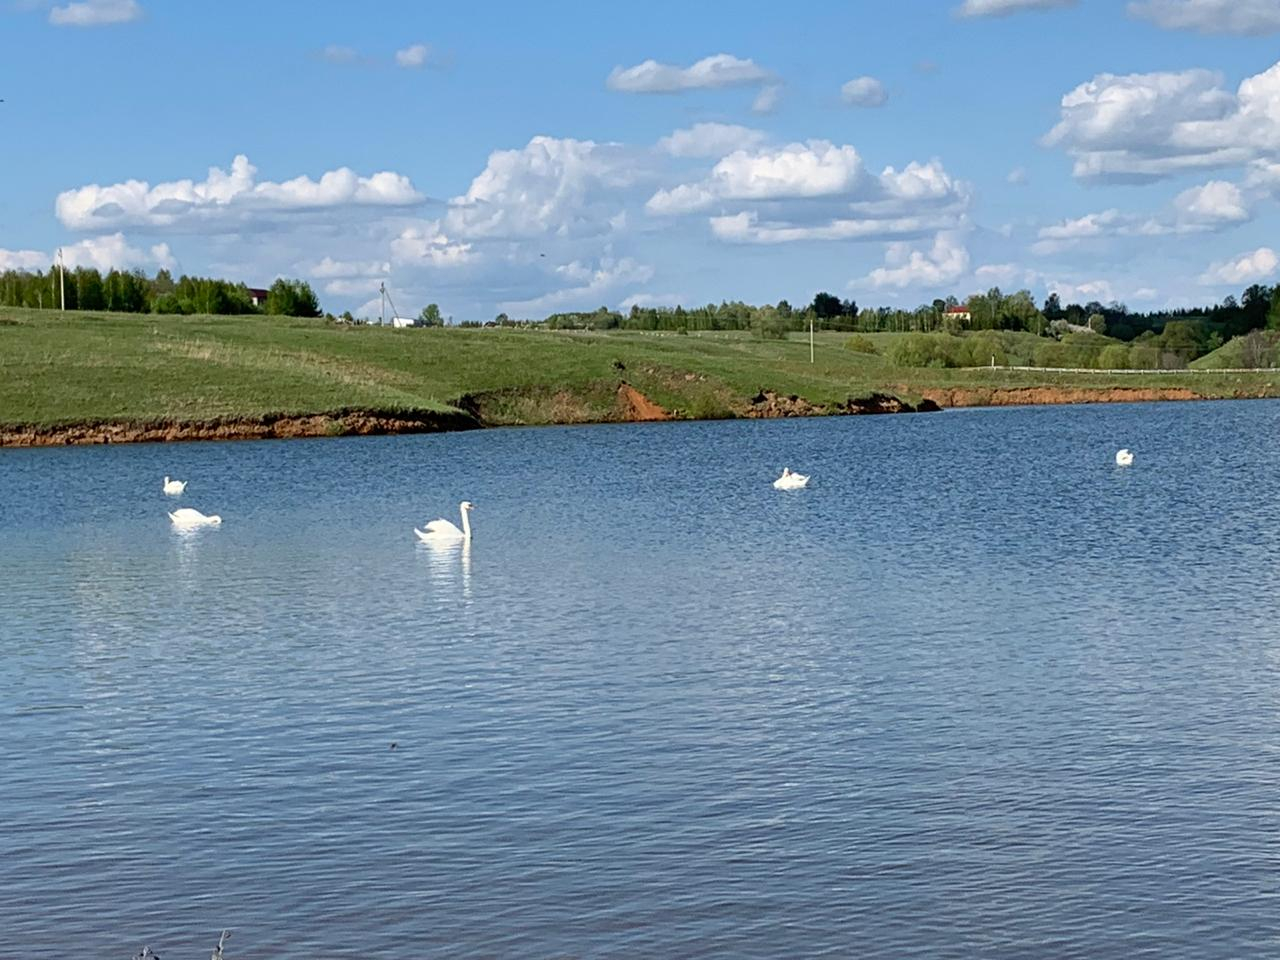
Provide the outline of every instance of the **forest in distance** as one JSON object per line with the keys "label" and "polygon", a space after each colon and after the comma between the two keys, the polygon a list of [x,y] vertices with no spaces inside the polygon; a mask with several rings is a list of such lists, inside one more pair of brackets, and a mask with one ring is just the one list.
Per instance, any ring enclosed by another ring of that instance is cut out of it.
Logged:
{"label": "forest in distance", "polygon": [[[457,326],[539,326],[553,330],[624,330],[681,333],[742,330],[764,339],[780,339],[808,329],[862,333],[967,334],[996,332],[1030,334],[1036,340],[1004,338],[959,346],[952,337],[902,338],[885,351],[885,358],[901,366],[971,366],[976,360],[1046,366],[1146,369],[1179,369],[1237,339],[1230,361],[1244,367],[1267,367],[1275,364],[1280,323],[1280,285],[1253,284],[1236,296],[1197,308],[1133,311],[1120,302],[1064,302],[1052,292],[1039,305],[1028,289],[1006,294],[997,287],[962,299],[948,295],[910,309],[889,306],[861,307],[854,301],[820,291],[805,305],[794,306],[787,300],[761,305],[729,300],[700,306],[632,306],[626,312],[603,306],[591,311],[555,312],[543,318],[513,318],[502,312],[490,320],[464,319]],[[141,271],[110,270],[106,273],[81,265],[62,274],[55,265],[49,271],[9,270],[0,273],[0,307],[53,308],[64,302],[70,310],[187,315],[270,315],[325,318],[355,323],[368,322],[347,312],[336,317],[322,311],[317,295],[305,280],[276,278],[263,299],[243,283],[184,275],[175,278],[164,268],[149,276]],[[439,326],[447,322],[438,305],[431,302],[416,315],[418,326]],[[855,351],[878,352],[868,341],[854,338],[847,345]]]}

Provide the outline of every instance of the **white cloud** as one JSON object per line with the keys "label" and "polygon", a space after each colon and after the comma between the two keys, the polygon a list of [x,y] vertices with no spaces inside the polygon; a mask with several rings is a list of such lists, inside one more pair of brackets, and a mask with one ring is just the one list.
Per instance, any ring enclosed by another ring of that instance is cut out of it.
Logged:
{"label": "white cloud", "polygon": [[1127,214],[1113,208],[1041,228],[1032,251],[1041,255],[1059,252],[1085,240],[1113,237],[1147,237],[1190,234],[1219,230],[1247,221],[1252,215],[1249,200],[1237,185],[1224,181],[1215,180],[1183,191],[1174,198],[1169,211],[1155,216]]}
{"label": "white cloud", "polygon": [[321,261],[308,265],[303,265],[302,270],[310,276],[320,279],[363,278],[380,276],[390,272],[390,263],[386,261],[337,261],[326,255]]}
{"label": "white cloud", "polygon": [[406,227],[390,244],[392,257],[397,263],[433,267],[457,267],[472,261],[477,256],[470,243],[451,242],[447,236],[440,231],[439,223],[424,221],[418,225]]}
{"label": "white cloud", "polygon": [[1006,182],[1011,185],[1020,186],[1026,185],[1029,181],[1029,176],[1027,170],[1023,167],[1014,167],[1006,176]]}
{"label": "white cloud", "polygon": [[989,264],[978,267],[974,272],[975,278],[983,282],[998,285],[1008,285],[1027,272],[1012,263],[1003,263],[1001,264]]}
{"label": "white cloud", "polygon": [[623,211],[620,191],[634,182],[638,174],[634,157],[618,145],[536,136],[522,149],[491,152],[485,169],[473,181],[465,195],[452,199],[442,225],[449,232],[465,238],[507,238],[587,235],[607,232]]}
{"label": "white cloud", "polygon": [[401,67],[411,69],[423,67],[427,62],[430,51],[428,45],[417,43],[403,49],[397,50],[394,56],[396,64]]}
{"label": "white cloud", "polygon": [[714,237],[735,243],[780,243],[808,240],[886,239],[915,237],[957,227],[970,198],[967,186],[951,178],[939,161],[911,162],[901,170],[888,166],[878,175],[868,173],[854,147],[818,140],[735,152],[718,161],[705,179],[658,190],[645,205],[650,215],[671,216],[719,208],[709,222]]}
{"label": "white cloud", "polygon": [[302,176],[284,182],[256,181],[256,170],[244,155],[235,157],[230,172],[211,167],[204,181],[185,180],[155,184],[137,180],[106,186],[94,184],[58,194],[55,207],[59,220],[71,230],[101,230],[130,224],[156,229],[194,227],[206,229],[216,226],[233,229],[257,216],[339,208],[408,206],[424,200],[404,175],[384,171],[365,178],[345,167],[323,174],[318,181]]}
{"label": "white cloud", "polygon": [[355,62],[359,56],[358,52],[353,48],[341,45],[329,44],[321,50],[319,56],[323,59],[332,63],[341,64],[347,64]]}
{"label": "white cloud", "polygon": [[709,222],[713,235],[722,240],[739,243],[773,244],[803,241],[862,240],[878,240],[916,237],[957,226],[957,217],[945,214],[888,218],[838,218],[816,225],[807,225],[784,222],[760,222],[756,211],[745,211],[736,214],[711,217]]}
{"label": "white cloud", "polygon": [[558,266],[554,272],[559,278],[573,285],[555,290],[532,299],[502,303],[503,309],[513,312],[529,313],[566,308],[586,308],[598,306],[603,296],[621,287],[648,282],[654,275],[653,268],[629,258],[615,259],[606,256],[593,265],[578,261]]}
{"label": "white cloud", "polygon": [[887,101],[888,95],[883,84],[878,79],[868,76],[861,76],[845,83],[841,89],[842,100],[847,104],[859,107],[875,108],[884,105]]}
{"label": "white cloud", "polygon": [[122,233],[118,233],[86,239],[62,248],[65,265],[69,268],[88,267],[104,272],[114,269],[127,270],[142,268],[158,268],[173,269],[178,265],[167,244],[157,244],[146,251],[130,246]]}
{"label": "white cloud", "polygon": [[1261,247],[1250,253],[1243,254],[1232,260],[1214,263],[1199,277],[1199,282],[1204,285],[1231,285],[1238,286],[1252,283],[1272,277],[1280,263],[1280,258],[1271,248]]}
{"label": "white cloud", "polygon": [[9,250],[0,248],[0,271],[34,271],[47,269],[54,259],[47,253],[30,250]]}
{"label": "white cloud", "polygon": [[956,12],[960,17],[1000,17],[1020,12],[1074,6],[1077,0],[965,0]]}
{"label": "white cloud", "polygon": [[927,252],[911,248],[910,244],[898,242],[889,244],[885,257],[886,265],[872,271],[865,280],[877,288],[888,287],[903,288],[919,286],[937,286],[952,283],[965,274],[969,265],[969,254],[960,236],[954,231],[939,232],[931,248]]}
{"label": "white cloud", "polygon": [[700,60],[688,67],[663,64],[651,59],[629,68],[615,67],[607,79],[607,86],[613,90],[631,93],[672,93],[696,89],[707,89],[760,84],[772,79],[770,73],[749,59],[741,59],[728,54],[720,53]]}
{"label": "white cloud", "polygon": [[753,113],[761,115],[773,113],[777,108],[781,99],[782,85],[777,83],[764,86],[753,100],[751,107]]}
{"label": "white cloud", "polygon": [[619,309],[626,312],[633,306],[638,306],[643,308],[674,307],[683,304],[687,299],[684,295],[673,293],[662,294],[636,293],[627,297],[620,302]]}
{"label": "white cloud", "polygon": [[765,132],[738,125],[710,122],[696,123],[689,128],[677,130],[658,141],[658,148],[675,157],[722,157],[735,150],[751,148],[759,145],[767,138]]}
{"label": "white cloud", "polygon": [[678,214],[704,209],[718,199],[731,200],[768,200],[788,198],[835,196],[851,193],[863,175],[862,162],[855,149],[850,145],[837,146],[827,141],[815,140],[804,144],[793,143],[783,147],[752,151],[738,150],[720,160],[713,168],[707,181],[657,191],[646,205],[651,213]]}
{"label": "white cloud", "polygon": [[1086,303],[1092,301],[1103,303],[1117,302],[1117,298],[1110,282],[1100,279],[1077,283],[1054,281],[1046,281],[1046,289],[1051,293],[1057,293],[1062,303]]}
{"label": "white cloud", "polygon": [[1229,182],[1214,180],[1201,186],[1189,188],[1178,195],[1173,202],[1177,213],[1177,223],[1185,225],[1204,225],[1209,226],[1247,221],[1251,215],[1247,202],[1239,187]]}
{"label": "white cloud", "polygon": [[1234,93],[1223,89],[1221,75],[1207,70],[1124,75],[1100,74],[1062,97],[1060,122],[1042,139],[1047,146],[1060,146],[1075,158],[1074,175],[1081,179],[1133,181],[1150,180],[1199,169],[1241,165],[1256,158],[1280,154],[1280,66],[1279,62],[1264,72],[1244,79]]}
{"label": "white cloud", "polygon": [[1207,34],[1263,35],[1280,31],[1280,4],[1273,0],[1145,0],[1128,3],[1129,16],[1148,20],[1163,28],[1193,30]]}
{"label": "white cloud", "polygon": [[82,0],[53,8],[49,12],[49,23],[60,26],[90,27],[130,22],[142,18],[143,10],[137,0]]}

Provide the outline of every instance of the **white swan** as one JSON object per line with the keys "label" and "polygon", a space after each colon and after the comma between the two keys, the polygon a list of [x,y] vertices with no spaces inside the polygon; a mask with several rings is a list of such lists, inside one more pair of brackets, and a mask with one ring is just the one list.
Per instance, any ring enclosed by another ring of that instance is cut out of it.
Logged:
{"label": "white swan", "polygon": [[217,515],[207,516],[191,508],[181,508],[168,514],[175,526],[186,527],[213,525],[221,524],[221,517]]}
{"label": "white swan", "polygon": [[792,472],[785,466],[781,476],[773,482],[773,488],[787,490],[804,488],[810,478],[809,475],[803,475]]}
{"label": "white swan", "polygon": [[472,502],[464,501],[460,505],[460,509],[462,524],[461,528],[446,519],[436,519],[426,524],[426,531],[415,528],[414,532],[421,541],[427,543],[435,543],[461,540],[470,542],[471,536],[471,529],[469,521],[469,513],[473,508]]}
{"label": "white swan", "polygon": [[1134,455],[1129,449],[1120,449],[1115,455],[1115,463],[1119,466],[1131,466],[1134,460]]}
{"label": "white swan", "polygon": [[169,476],[164,476],[163,492],[167,495],[171,495],[175,496],[183,493],[187,484],[186,481],[171,480]]}

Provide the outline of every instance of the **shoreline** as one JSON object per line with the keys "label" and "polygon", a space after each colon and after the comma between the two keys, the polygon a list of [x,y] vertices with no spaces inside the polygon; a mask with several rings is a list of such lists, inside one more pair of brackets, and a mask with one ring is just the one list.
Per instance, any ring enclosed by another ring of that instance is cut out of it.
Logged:
{"label": "shoreline", "polygon": [[618,387],[618,404],[607,416],[527,423],[487,421],[477,397],[469,396],[459,401],[461,411],[343,409],[326,413],[287,414],[184,420],[175,419],[78,421],[74,423],[0,425],[0,448],[96,445],[116,443],[176,442],[219,440],[289,439],[446,432],[512,426],[541,426],[718,419],[776,419],[792,417],[845,416],[932,412],[950,408],[1268,398],[1267,392],[1224,397],[1205,396],[1187,388],[1109,387],[953,387],[919,389],[920,403],[913,404],[891,394],[875,393],[833,405],[816,405],[797,396],[783,396],[765,389],[725,417],[695,417],[662,408],[625,382]]}

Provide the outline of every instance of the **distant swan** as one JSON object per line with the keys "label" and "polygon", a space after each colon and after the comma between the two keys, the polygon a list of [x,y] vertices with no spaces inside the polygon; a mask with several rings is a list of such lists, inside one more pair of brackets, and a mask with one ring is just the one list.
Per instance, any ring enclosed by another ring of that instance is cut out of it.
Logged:
{"label": "distant swan", "polygon": [[472,502],[464,501],[460,505],[462,528],[445,519],[437,519],[426,524],[426,530],[413,529],[415,533],[422,542],[433,543],[462,540],[468,542],[471,538],[471,529],[469,521],[469,513],[473,508]]}
{"label": "distant swan", "polygon": [[1119,466],[1131,466],[1134,460],[1134,455],[1129,449],[1120,449],[1115,455],[1115,463]]}
{"label": "distant swan", "polygon": [[782,489],[786,490],[795,489],[799,489],[805,487],[810,477],[809,476],[791,472],[788,468],[785,467],[780,477],[773,482],[773,486],[777,489]]}
{"label": "distant swan", "polygon": [[221,523],[221,517],[217,515],[207,516],[191,508],[181,508],[168,514],[171,520],[177,526],[187,527],[209,525],[217,525]]}
{"label": "distant swan", "polygon": [[171,480],[169,476],[164,476],[163,492],[168,495],[179,495],[183,493],[187,484],[186,481]]}

